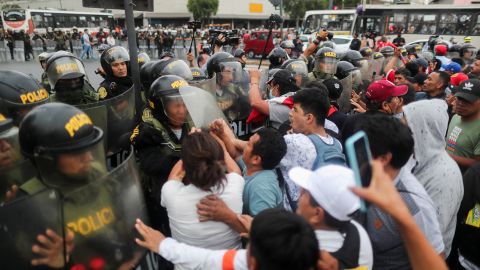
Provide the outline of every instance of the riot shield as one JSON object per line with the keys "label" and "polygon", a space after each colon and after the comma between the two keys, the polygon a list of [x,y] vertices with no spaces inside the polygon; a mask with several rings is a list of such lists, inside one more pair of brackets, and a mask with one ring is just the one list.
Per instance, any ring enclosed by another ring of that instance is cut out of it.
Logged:
{"label": "riot shield", "polygon": [[263,98],[267,97],[267,93],[268,91],[267,87],[268,75],[269,70],[267,69],[261,69],[261,77],[259,83],[259,89],[261,90],[262,96]]}
{"label": "riot shield", "polygon": [[348,113],[350,110],[351,106],[350,102],[352,90],[352,76],[351,72],[348,76],[341,80],[340,80],[343,87],[343,90],[340,97],[337,101],[337,102],[339,106],[339,110],[344,113]]}
{"label": "riot shield", "polygon": [[129,138],[134,127],[135,123],[135,96],[133,87],[124,93],[113,98],[90,104],[76,106],[81,109],[92,119],[93,123],[104,131],[104,138],[107,156],[107,167],[111,168],[115,167],[123,161],[128,152],[130,142]]}
{"label": "riot shield", "polygon": [[184,40],[180,38],[176,38],[174,42],[174,51],[176,58],[184,60],[186,60],[186,50],[184,46]]}
{"label": "riot shield", "polygon": [[202,89],[210,93],[211,95],[215,97],[216,93],[216,79],[215,74],[213,78],[197,81],[190,81],[189,84],[191,86],[197,87]]}
{"label": "riot shield", "polygon": [[35,59],[38,59],[38,57],[42,52],[43,54],[43,43],[41,39],[37,39],[32,41],[32,49]]}
{"label": "riot shield", "polygon": [[128,50],[128,41],[126,40],[122,40],[119,42],[120,46],[121,46]]}
{"label": "riot shield", "polygon": [[138,43],[138,48],[140,52],[146,52],[148,51],[147,40],[139,40]]}
{"label": "riot shield", "polygon": [[7,168],[0,169],[0,202],[4,202],[6,192],[10,189],[13,184],[19,186],[30,179],[36,176],[36,169],[30,161],[25,159],[18,162],[12,166]]}
{"label": "riot shield", "polygon": [[8,61],[9,57],[8,47],[6,46],[5,41],[0,41],[0,62],[4,62]]}
{"label": "riot shield", "polygon": [[92,269],[91,263],[95,261],[105,266],[100,269],[131,269],[130,265],[137,265],[147,251],[134,243],[135,237],[139,237],[134,226],[137,217],[148,222],[146,212],[146,206],[143,198],[139,175],[136,166],[133,153],[128,156],[126,161],[121,164],[104,177],[70,193],[64,195],[63,203],[65,220],[64,225],[75,234],[72,256],[75,264],[87,266],[88,269]]}
{"label": "riot shield", "polygon": [[373,75],[373,79],[374,81],[378,80],[382,78],[382,74],[383,72],[382,70],[383,66],[384,58],[377,58],[379,59],[374,59],[372,62]]}
{"label": "riot shield", "polygon": [[209,92],[203,90],[196,87],[188,86],[182,86],[179,90],[181,96],[188,111],[194,126],[198,128],[208,128],[210,123],[216,119],[221,118],[226,120],[225,116],[218,106],[216,101],[214,97]]}
{"label": "riot shield", "polygon": [[372,61],[370,60],[365,60],[367,59],[363,60],[362,59],[362,64],[360,68],[361,76],[361,78],[362,80],[371,81],[373,76],[373,68]]}
{"label": "riot shield", "polygon": [[22,41],[16,40],[15,43],[14,54],[14,58],[16,62],[24,62],[25,60],[25,53],[24,42]]}
{"label": "riot shield", "polygon": [[56,44],[57,43],[53,40],[51,40],[47,39],[46,42],[47,48],[47,52],[55,52]]}
{"label": "riot shield", "polygon": [[32,252],[32,245],[39,244],[36,239],[39,234],[45,234],[46,229],[51,229],[61,236],[62,234],[61,206],[60,195],[53,190],[48,189],[33,195],[19,199],[0,207],[0,247],[0,262],[1,268],[5,270],[22,269],[32,269],[31,260],[40,257]]}
{"label": "riot shield", "polygon": [[81,54],[83,50],[83,47],[80,40],[72,40],[73,54],[78,57],[80,57]]}

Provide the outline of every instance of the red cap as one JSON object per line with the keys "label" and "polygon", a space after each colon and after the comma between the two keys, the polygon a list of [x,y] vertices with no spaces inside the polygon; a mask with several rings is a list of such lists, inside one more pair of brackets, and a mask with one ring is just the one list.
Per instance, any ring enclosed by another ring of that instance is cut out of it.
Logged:
{"label": "red cap", "polygon": [[446,55],[447,51],[447,46],[442,44],[440,44],[435,46],[435,55],[442,56]]}
{"label": "red cap", "polygon": [[459,72],[461,73],[456,73],[452,75],[451,75],[450,79],[450,83],[455,86],[459,86],[461,82],[468,80],[469,78],[466,74]]}
{"label": "red cap", "polygon": [[370,101],[377,102],[381,102],[385,101],[390,97],[395,97],[402,96],[406,94],[408,90],[408,85],[402,85],[396,86],[388,80],[380,80],[374,82],[370,84],[365,95]]}
{"label": "red cap", "polygon": [[394,83],[395,77],[395,71],[394,69],[390,69],[387,73],[385,77],[385,79],[393,83]]}

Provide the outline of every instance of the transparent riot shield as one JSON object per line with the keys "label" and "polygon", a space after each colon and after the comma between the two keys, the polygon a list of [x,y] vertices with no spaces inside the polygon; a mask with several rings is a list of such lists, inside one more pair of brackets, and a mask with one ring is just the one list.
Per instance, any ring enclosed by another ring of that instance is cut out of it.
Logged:
{"label": "transparent riot shield", "polygon": [[374,81],[378,80],[382,78],[382,74],[383,72],[382,70],[383,66],[384,58],[377,58],[379,59],[374,59],[372,62],[372,67],[373,71],[372,76],[373,74],[373,79]]}
{"label": "transparent riot shield", "polygon": [[126,40],[122,40],[119,42],[120,46],[121,46],[128,50],[128,41]]}
{"label": "transparent riot shield", "polygon": [[93,269],[92,261],[104,266],[99,269],[131,269],[131,265],[137,265],[146,253],[146,250],[135,244],[134,238],[139,236],[134,226],[137,217],[147,222],[146,208],[134,156],[132,152],[125,161],[103,178],[65,195],[63,202],[65,226],[74,233],[74,249],[71,256],[75,265],[83,265],[85,269]]}
{"label": "transparent riot shield", "polygon": [[176,58],[184,60],[186,60],[186,50],[184,46],[184,40],[181,38],[176,38],[174,42],[174,50]]}
{"label": "transparent riot shield", "polygon": [[202,89],[208,92],[213,96],[215,97],[216,93],[216,79],[215,74],[213,78],[212,78],[199,81],[190,81],[189,84],[191,86],[197,87]]}
{"label": "transparent riot shield", "polygon": [[210,123],[216,119],[222,118],[222,119],[226,120],[225,116],[218,106],[214,96],[213,96],[205,90],[190,86],[182,86],[179,90],[181,96],[188,111],[192,121],[193,125],[198,128],[208,128]]}
{"label": "transparent riot shield", "polygon": [[73,54],[78,57],[80,57],[81,54],[83,50],[83,48],[80,40],[72,40]]}
{"label": "transparent riot shield", "polygon": [[138,48],[141,53],[142,52],[147,52],[148,50],[147,40],[139,40],[138,45],[139,43]]}
{"label": "transparent riot shield", "polygon": [[47,52],[55,52],[56,42],[53,40],[51,40],[47,39],[46,42],[47,48]]}
{"label": "transparent riot shield", "polygon": [[43,54],[43,43],[41,39],[35,39],[37,40],[32,40],[32,49],[35,59],[38,59],[38,57],[42,52]]}
{"label": "transparent riot shield", "polygon": [[260,89],[262,94],[262,98],[266,98],[267,96],[268,91],[267,87],[268,75],[269,70],[265,68],[263,69],[261,69],[261,75],[259,83],[259,89]]}
{"label": "transparent riot shield", "polygon": [[343,90],[340,97],[337,101],[338,105],[339,105],[339,109],[341,112],[348,113],[350,110],[351,106],[350,102],[352,90],[352,76],[351,72],[348,76],[341,80],[340,80],[343,87]]}
{"label": "transparent riot shield", "polygon": [[[44,234],[47,229],[55,231],[59,236],[63,235],[62,231],[61,206],[60,195],[53,190],[48,189],[33,195],[24,197],[0,207],[0,262],[1,268],[5,270],[22,269],[32,269],[31,260],[40,257],[32,252],[32,245],[39,245],[36,239],[38,235]],[[59,254],[62,258],[64,254]]]}
{"label": "transparent riot shield", "polygon": [[366,60],[362,60],[362,65],[360,69],[361,75],[362,80],[371,81],[373,76],[373,67],[372,60],[368,60],[364,59]]}
{"label": "transparent riot shield", "polygon": [[6,45],[5,41],[0,41],[0,62],[4,62],[8,61],[9,57],[8,59],[9,54],[7,45]]}
{"label": "transparent riot shield", "polygon": [[20,62],[24,62],[25,60],[25,53],[24,42],[22,41],[17,41],[19,40],[15,41],[14,56],[15,61]]}
{"label": "transparent riot shield", "polygon": [[106,147],[107,165],[109,169],[115,167],[122,162],[129,153],[129,149],[130,143],[129,139],[135,124],[135,96],[133,87],[124,93],[113,98],[90,104],[76,106],[81,109],[92,119],[93,123],[104,131],[104,139]]}
{"label": "transparent riot shield", "polygon": [[35,178],[37,170],[29,160],[21,160],[14,165],[10,167],[6,168],[0,168],[0,202],[4,202],[6,192],[14,185],[20,186],[21,185],[30,179]]}

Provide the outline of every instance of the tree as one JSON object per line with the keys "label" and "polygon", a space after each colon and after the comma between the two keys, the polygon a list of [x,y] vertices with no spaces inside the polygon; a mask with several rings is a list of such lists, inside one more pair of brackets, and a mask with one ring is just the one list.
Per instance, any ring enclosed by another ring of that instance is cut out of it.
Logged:
{"label": "tree", "polygon": [[328,8],[328,0],[283,0],[284,7],[284,11],[290,16],[290,19],[294,19],[298,25],[298,21],[303,19],[307,10],[319,10]]}
{"label": "tree", "polygon": [[188,0],[187,5],[188,10],[192,13],[194,19],[197,20],[204,22],[204,21],[208,20],[211,16],[216,14],[218,10],[219,0]]}

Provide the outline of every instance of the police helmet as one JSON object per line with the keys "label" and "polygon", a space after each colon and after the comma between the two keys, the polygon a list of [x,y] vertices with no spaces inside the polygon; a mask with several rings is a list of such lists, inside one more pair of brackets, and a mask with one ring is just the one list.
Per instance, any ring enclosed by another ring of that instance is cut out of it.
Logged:
{"label": "police helmet", "polygon": [[31,76],[17,71],[9,70],[0,71],[0,113],[3,113],[7,117],[12,119],[17,126],[27,112],[34,107],[45,103],[49,101],[49,93],[41,85],[38,81]]}
{"label": "police helmet", "polygon": [[347,77],[353,71],[357,69],[352,63],[345,61],[339,61],[337,65],[337,70],[335,74],[335,77],[337,77],[337,79],[341,80]]}
{"label": "police helmet", "polygon": [[327,47],[326,47],[319,49],[315,55],[315,62],[314,71],[332,75],[336,73],[336,70],[338,61],[336,52],[331,48]]}
{"label": "police helmet", "polygon": [[112,46],[104,51],[101,56],[100,59],[101,65],[107,76],[114,77],[114,76],[111,65],[115,62],[125,62],[127,66],[127,70],[129,74],[130,72],[130,57],[127,50],[124,48],[120,46]]}
{"label": "police helmet", "polygon": [[97,49],[100,54],[101,54],[106,50],[111,47],[109,46],[111,45],[106,44],[103,44],[103,43],[99,45]]}
{"label": "police helmet", "polygon": [[455,58],[460,56],[462,48],[462,45],[458,44],[452,44],[448,49],[448,54],[450,58]]}
{"label": "police helmet", "polygon": [[138,58],[137,56],[139,66],[141,67],[146,63],[150,62],[151,60],[148,54],[144,52],[142,52],[138,54]]}
{"label": "police helmet", "polygon": [[374,52],[373,55],[373,59],[380,59],[385,57],[382,53],[378,52]]}
{"label": "police helmet", "polygon": [[369,47],[362,47],[359,51],[361,55],[365,58],[370,58],[372,56],[373,52],[373,50]]}
{"label": "police helmet", "polygon": [[339,60],[344,61],[350,62],[351,63],[355,66],[358,67],[360,61],[363,60],[364,60],[364,58],[360,52],[355,50],[347,50]]}
{"label": "police helmet", "polygon": [[188,86],[188,82],[180,76],[172,75],[165,75],[156,79],[152,84],[149,91],[146,94],[146,98],[148,103],[148,107],[158,116],[164,115],[167,116],[164,110],[164,106],[166,101],[169,97],[176,97],[180,96],[179,89],[182,86]]}
{"label": "police helmet", "polygon": [[337,48],[336,47],[336,44],[334,42],[330,41],[326,41],[322,42],[319,48],[321,48],[319,49],[327,47],[333,49]]}
{"label": "police helmet", "polygon": [[471,43],[472,39],[470,36],[466,36],[465,38],[464,36],[464,43]]}
{"label": "police helmet", "polygon": [[157,62],[154,66],[151,71],[151,80],[152,82],[156,79],[164,75],[175,75],[179,76],[188,81],[193,79],[192,74],[188,65],[182,60],[172,58],[170,59],[163,59]]}
{"label": "police helmet", "polygon": [[158,60],[154,61],[148,62],[141,66],[140,71],[140,78],[142,85],[142,90],[146,92],[150,89],[151,83],[153,82],[152,75],[152,71],[157,62],[161,61],[163,60]]}
{"label": "police helmet", "polygon": [[[104,151],[104,147],[102,142],[103,132],[100,128],[94,126],[92,121],[87,114],[75,107],[64,103],[48,103],[35,108],[26,115],[19,130],[19,139],[22,154],[34,161],[42,181],[49,186],[61,187],[62,185],[75,186],[84,184],[87,178],[94,169],[92,165],[94,161],[97,165],[98,172],[106,173]],[[61,157],[65,154],[69,155],[69,162],[82,162],[83,164],[82,168],[73,172],[65,169],[62,165],[65,161],[60,162]],[[78,181],[68,181],[64,176],[74,179]],[[79,159],[72,161],[73,156]],[[102,175],[96,175],[95,180],[96,178]]]}
{"label": "police helmet", "polygon": [[48,59],[46,69],[50,85],[52,89],[56,89],[57,84],[59,80],[73,79],[78,78],[82,78],[86,76],[85,68],[82,62],[75,56],[69,52],[63,51],[56,52]]}
{"label": "police helmet", "polygon": [[464,57],[465,56],[465,52],[471,52],[472,54],[471,59],[475,58],[475,56],[477,52],[477,50],[475,46],[471,44],[463,44],[465,45],[461,46],[460,53],[460,57]]}
{"label": "police helmet", "polygon": [[381,52],[384,56],[385,57],[389,57],[394,55],[394,48],[390,46],[385,46],[380,49],[380,54]]}
{"label": "police helmet", "polygon": [[170,51],[164,51],[159,57],[160,60],[167,58],[167,59],[174,58],[175,58],[175,56],[174,52]]}
{"label": "police helmet", "polygon": [[286,40],[282,42],[281,41],[280,47],[284,49],[288,48],[290,49],[294,49],[295,47],[295,46],[291,40]]}
{"label": "police helmet", "polygon": [[234,57],[237,58],[241,58],[244,54],[245,56],[245,51],[242,49],[236,49],[234,53]]}
{"label": "police helmet", "polygon": [[213,78],[216,73],[220,73],[221,71],[220,63],[223,62],[229,62],[238,61],[230,54],[226,52],[218,52],[214,54],[207,60],[206,67],[206,74],[208,78]]}
{"label": "police helmet", "polygon": [[38,60],[40,63],[41,64],[46,63],[48,60],[52,55],[52,53],[42,52],[44,53],[39,54],[38,59]]}
{"label": "police helmet", "polygon": [[206,74],[200,68],[196,67],[192,67],[191,70],[192,75],[193,77],[193,81],[198,81],[205,80],[206,78]]}
{"label": "police helmet", "polygon": [[269,59],[271,68],[272,67],[277,67],[283,64],[283,62],[289,59],[287,52],[282,48],[274,48],[269,54],[267,57]]}
{"label": "police helmet", "polygon": [[403,47],[406,49],[406,50],[408,54],[415,54],[421,52],[422,48],[423,47],[419,44],[410,44]]}

